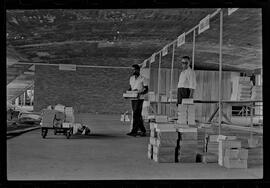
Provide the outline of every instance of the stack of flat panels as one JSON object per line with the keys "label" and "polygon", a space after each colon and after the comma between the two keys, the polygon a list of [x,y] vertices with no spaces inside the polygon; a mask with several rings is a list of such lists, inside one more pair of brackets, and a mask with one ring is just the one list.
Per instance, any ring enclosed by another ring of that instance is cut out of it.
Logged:
{"label": "stack of flat panels", "polygon": [[65,122],[75,123],[73,122],[75,122],[75,118],[74,111],[73,107],[66,107],[65,110]]}
{"label": "stack of flat panels", "polygon": [[136,98],[138,96],[138,92],[136,91],[125,91],[127,92],[123,94],[123,97],[126,98]]}
{"label": "stack of flat panels", "polygon": [[251,99],[254,100],[262,100],[262,86],[256,85],[257,86],[253,86],[252,89],[252,94]]}
{"label": "stack of flat panels", "polygon": [[148,100],[153,102],[156,101],[157,101],[157,97],[155,93],[156,92],[150,91],[152,92],[148,92]]}
{"label": "stack of flat panels", "polygon": [[197,131],[198,138],[197,136],[198,145],[197,149],[199,153],[205,152],[205,132],[204,128],[198,128],[197,130],[198,132]]}
{"label": "stack of flat panels", "polygon": [[254,148],[259,147],[263,145],[263,140],[262,136],[253,136],[250,138],[248,138],[248,144],[249,148]]}
{"label": "stack of flat panels", "polygon": [[168,97],[165,95],[161,95],[161,102],[168,102]]}
{"label": "stack of flat panels", "polygon": [[205,138],[206,146],[206,152],[209,153],[215,154],[218,155],[218,150],[219,144],[217,140],[219,135],[206,135],[206,140]]}
{"label": "stack of flat panels", "polygon": [[178,134],[176,131],[175,124],[161,123],[155,123],[151,122],[150,125],[150,142],[148,145],[148,158],[161,163],[174,163],[175,161],[176,148],[177,146]]}
{"label": "stack of flat panels", "polygon": [[178,107],[178,119],[177,123],[185,125],[185,124],[190,125],[195,125],[195,106],[193,100],[194,99],[182,99],[182,104],[179,104]]}
{"label": "stack of flat panels", "polygon": [[204,153],[202,158],[202,162],[205,163],[217,163],[218,161],[218,155],[211,153],[207,153],[209,152],[205,153]]}
{"label": "stack of flat panels", "polygon": [[168,116],[164,115],[156,115],[155,117],[155,121],[158,123],[167,123],[168,121]]}
{"label": "stack of flat panels", "polygon": [[197,128],[179,128],[178,131],[179,131],[180,139],[180,146],[179,150],[178,161],[181,163],[194,163],[196,162],[197,146],[198,142],[197,141],[198,134],[197,136]]}
{"label": "stack of flat panels", "polygon": [[259,166],[263,165],[263,148],[261,145],[260,147],[252,148],[248,148],[248,166],[250,167],[255,166]]}
{"label": "stack of flat panels", "polygon": [[248,150],[247,149],[243,149],[239,148],[241,149],[225,149],[224,157],[223,162],[223,166],[227,168],[247,168],[248,152]]}
{"label": "stack of flat panels", "polygon": [[235,77],[235,79],[233,81],[233,88],[232,93],[231,100],[249,100],[251,99],[252,85],[252,84],[249,77]]}
{"label": "stack of flat panels", "polygon": [[219,156],[218,160],[218,164],[221,166],[224,166],[224,161],[225,151],[228,149],[241,149],[241,141],[237,140],[219,140],[219,150],[218,148],[219,153],[218,156]]}

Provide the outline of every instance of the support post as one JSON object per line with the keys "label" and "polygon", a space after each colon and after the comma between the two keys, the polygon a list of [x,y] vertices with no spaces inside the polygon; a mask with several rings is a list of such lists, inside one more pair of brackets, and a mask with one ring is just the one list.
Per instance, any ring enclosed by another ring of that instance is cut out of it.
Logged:
{"label": "support post", "polygon": [[223,33],[223,12],[221,9],[220,14],[220,38],[219,55],[219,136],[221,133],[221,127],[222,111],[222,106],[221,102],[222,92],[222,84],[221,86],[222,82],[222,47],[223,43],[222,39]]}
{"label": "support post", "polygon": [[158,99],[158,114],[162,113],[161,112],[161,104],[160,101],[161,103],[160,98],[160,81],[161,77],[160,79],[161,75],[161,67],[160,69],[161,63],[161,57],[162,55],[160,51],[159,56],[159,61],[158,76],[158,93],[157,91]]}
{"label": "support post", "polygon": [[173,77],[174,73],[173,75],[174,63],[174,57],[175,53],[174,55],[175,47],[175,43],[173,43],[172,57],[171,68],[171,76],[170,87],[170,91],[169,89],[170,93],[170,101],[171,99],[170,104],[170,116],[172,116],[172,93],[173,81]]}
{"label": "support post", "polygon": [[194,29],[193,34],[193,45],[192,58],[192,70],[194,70],[195,58],[195,43],[196,31],[195,33],[196,29]]}

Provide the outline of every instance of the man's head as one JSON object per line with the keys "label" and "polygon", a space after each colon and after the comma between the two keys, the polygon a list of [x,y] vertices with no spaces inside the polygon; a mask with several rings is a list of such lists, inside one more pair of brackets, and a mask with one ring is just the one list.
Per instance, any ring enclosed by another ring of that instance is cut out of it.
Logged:
{"label": "man's head", "polygon": [[133,75],[138,76],[140,75],[140,66],[138,64],[134,64],[133,66],[132,64],[133,70]]}
{"label": "man's head", "polygon": [[181,60],[181,64],[183,69],[185,70],[186,69],[190,66],[190,57],[188,56],[183,56]]}

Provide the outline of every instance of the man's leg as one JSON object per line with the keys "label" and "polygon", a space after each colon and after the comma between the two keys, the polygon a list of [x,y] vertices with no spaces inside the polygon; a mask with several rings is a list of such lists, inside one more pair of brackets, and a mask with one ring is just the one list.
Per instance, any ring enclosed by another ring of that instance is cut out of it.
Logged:
{"label": "man's leg", "polygon": [[144,126],[142,115],[142,109],[144,100],[138,100],[138,113],[139,119],[138,126],[142,132],[142,133],[146,133],[146,130]]}
{"label": "man's leg", "polygon": [[132,100],[132,104],[133,116],[133,127],[131,132],[133,133],[137,133],[137,132],[139,128],[139,124],[138,109],[138,100]]}

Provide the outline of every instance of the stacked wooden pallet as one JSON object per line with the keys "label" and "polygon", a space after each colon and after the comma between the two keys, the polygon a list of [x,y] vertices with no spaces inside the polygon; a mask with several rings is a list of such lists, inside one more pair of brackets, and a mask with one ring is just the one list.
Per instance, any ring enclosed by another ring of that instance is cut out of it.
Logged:
{"label": "stacked wooden pallet", "polygon": [[195,125],[195,106],[193,102],[193,99],[183,99],[181,104],[178,105],[178,118],[177,123],[181,125]]}
{"label": "stacked wooden pallet", "polygon": [[262,100],[262,86],[256,85],[257,86],[253,86],[252,89],[252,94],[251,99],[254,100]]}
{"label": "stacked wooden pallet", "polygon": [[183,163],[194,163],[196,162],[197,146],[197,136],[198,138],[197,132],[197,128],[178,128],[178,131],[180,136],[180,140],[178,156],[178,162]]}
{"label": "stacked wooden pallet", "polygon": [[241,148],[241,141],[237,140],[219,140],[219,155],[218,164],[227,168],[247,168],[248,150],[244,149]]}
{"label": "stacked wooden pallet", "polygon": [[136,98],[138,95],[138,91],[126,91],[126,93],[123,93],[123,97],[126,98]]}
{"label": "stacked wooden pallet", "polygon": [[156,162],[165,163],[173,163],[175,162],[177,145],[179,138],[178,139],[178,134],[174,125],[175,124],[155,123],[150,123],[150,142],[148,145],[148,159],[152,159]]}

